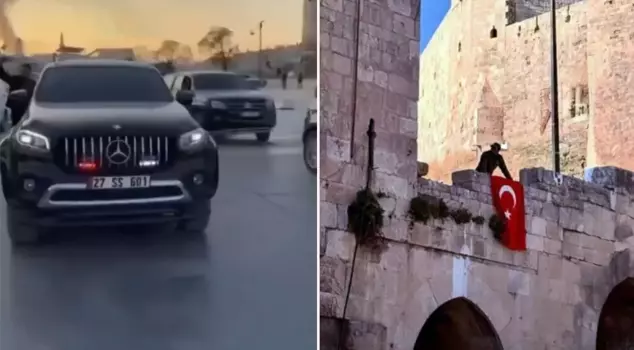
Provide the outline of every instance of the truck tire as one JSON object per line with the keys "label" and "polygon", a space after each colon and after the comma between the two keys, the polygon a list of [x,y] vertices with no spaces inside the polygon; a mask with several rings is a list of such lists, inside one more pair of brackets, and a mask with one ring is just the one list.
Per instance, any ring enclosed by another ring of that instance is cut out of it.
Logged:
{"label": "truck tire", "polygon": [[314,155],[316,158],[316,153],[314,154],[311,152],[316,152],[317,142],[317,133],[316,129],[314,130],[310,130],[304,135],[303,142],[303,155],[304,163],[306,167],[311,173],[316,174],[317,172],[317,165],[318,159],[311,159]]}
{"label": "truck tire", "polygon": [[182,219],[179,225],[179,229],[188,233],[204,233],[210,219],[211,209],[211,204],[210,200],[198,200],[190,205],[187,211],[188,218]]}

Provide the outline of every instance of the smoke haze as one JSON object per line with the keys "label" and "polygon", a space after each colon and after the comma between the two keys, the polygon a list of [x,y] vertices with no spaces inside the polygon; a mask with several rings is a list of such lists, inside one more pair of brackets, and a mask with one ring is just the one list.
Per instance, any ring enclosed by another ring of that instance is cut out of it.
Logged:
{"label": "smoke haze", "polygon": [[10,20],[8,16],[9,7],[18,0],[0,0],[0,24],[1,38],[6,48],[6,51],[15,53],[18,48],[18,37],[15,32]]}

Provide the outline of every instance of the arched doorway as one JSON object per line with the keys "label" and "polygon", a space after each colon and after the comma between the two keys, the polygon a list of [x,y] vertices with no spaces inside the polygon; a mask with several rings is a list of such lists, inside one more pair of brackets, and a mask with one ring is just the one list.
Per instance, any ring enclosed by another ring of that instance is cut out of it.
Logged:
{"label": "arched doorway", "polygon": [[597,331],[596,350],[611,350],[634,349],[634,278],[627,278],[612,289],[605,302],[600,313]]}
{"label": "arched doorway", "polygon": [[489,320],[479,307],[469,300],[463,297],[459,297],[444,303],[431,314],[423,326],[415,343],[414,350],[503,350],[501,342],[495,329]]}

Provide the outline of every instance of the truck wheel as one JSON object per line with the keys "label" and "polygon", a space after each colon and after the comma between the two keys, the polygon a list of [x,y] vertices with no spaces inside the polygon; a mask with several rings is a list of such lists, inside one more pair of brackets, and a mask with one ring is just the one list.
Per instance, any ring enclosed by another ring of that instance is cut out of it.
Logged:
{"label": "truck wheel", "polygon": [[256,137],[259,142],[268,142],[270,138],[270,132],[266,132],[264,133],[256,133]]}
{"label": "truck wheel", "polygon": [[210,200],[200,200],[190,205],[187,211],[188,218],[182,220],[179,225],[179,228],[187,233],[203,233],[207,226],[210,219],[211,209],[211,204]]}
{"label": "truck wheel", "polygon": [[311,173],[316,174],[317,172],[317,134],[316,130],[310,130],[305,136],[303,142],[303,156],[306,167]]}
{"label": "truck wheel", "polygon": [[7,226],[9,237],[13,245],[17,246],[32,245],[39,243],[41,237],[41,233],[38,227],[30,223],[28,214],[22,208],[7,204],[6,209],[6,214]]}

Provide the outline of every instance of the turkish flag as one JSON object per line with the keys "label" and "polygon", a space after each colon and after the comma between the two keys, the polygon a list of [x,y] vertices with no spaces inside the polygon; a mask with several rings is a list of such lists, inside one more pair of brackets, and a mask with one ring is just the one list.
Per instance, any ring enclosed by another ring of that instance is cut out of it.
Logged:
{"label": "turkish flag", "polygon": [[493,204],[499,216],[506,219],[506,229],[502,236],[502,242],[508,249],[522,251],[526,250],[525,204],[524,201],[524,191],[521,183],[498,176],[491,176],[491,187]]}

